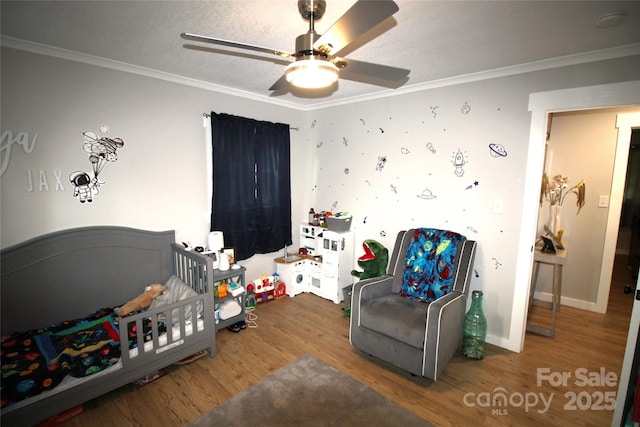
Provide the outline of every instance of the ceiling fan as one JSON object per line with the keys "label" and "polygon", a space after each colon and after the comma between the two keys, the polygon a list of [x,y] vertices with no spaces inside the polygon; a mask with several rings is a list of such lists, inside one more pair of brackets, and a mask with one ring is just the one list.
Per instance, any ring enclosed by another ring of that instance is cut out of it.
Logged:
{"label": "ceiling fan", "polygon": [[411,70],[338,57],[337,54],[358,38],[399,10],[397,4],[392,0],[359,0],[322,35],[317,34],[314,29],[314,22],[322,18],[326,8],[326,0],[298,0],[298,9],[303,19],[309,20],[309,30],[296,38],[295,52],[291,52],[238,42],[189,33],[182,33],[181,37],[188,40],[202,42],[255,51],[294,59],[296,60],[288,65],[282,77],[270,87],[271,91],[286,89],[288,84],[305,89],[314,89],[328,87],[337,81],[340,73],[346,78],[365,81],[386,86],[398,85],[405,81]]}

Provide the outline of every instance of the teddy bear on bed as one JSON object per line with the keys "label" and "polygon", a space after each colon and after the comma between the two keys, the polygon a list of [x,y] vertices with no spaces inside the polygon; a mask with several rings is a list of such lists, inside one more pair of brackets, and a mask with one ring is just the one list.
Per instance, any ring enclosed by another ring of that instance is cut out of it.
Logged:
{"label": "teddy bear on bed", "polygon": [[144,293],[131,300],[122,306],[114,309],[117,315],[121,316],[125,316],[133,312],[134,313],[140,311],[149,307],[154,299],[162,294],[165,288],[165,286],[161,284],[153,284],[146,287]]}

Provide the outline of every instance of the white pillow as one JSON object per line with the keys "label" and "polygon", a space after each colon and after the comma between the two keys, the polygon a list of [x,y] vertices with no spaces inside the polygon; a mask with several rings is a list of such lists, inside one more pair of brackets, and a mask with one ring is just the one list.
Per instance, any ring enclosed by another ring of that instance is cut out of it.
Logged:
{"label": "white pillow", "polygon": [[[177,276],[173,275],[166,282],[163,294],[155,298],[148,309],[153,309],[177,302],[191,297],[198,296],[198,293]],[[179,312],[179,308],[172,309],[172,317],[174,323],[178,321]],[[191,304],[185,308],[185,319],[190,320],[191,316]],[[197,310],[199,314],[203,312],[202,301],[197,301]]]}

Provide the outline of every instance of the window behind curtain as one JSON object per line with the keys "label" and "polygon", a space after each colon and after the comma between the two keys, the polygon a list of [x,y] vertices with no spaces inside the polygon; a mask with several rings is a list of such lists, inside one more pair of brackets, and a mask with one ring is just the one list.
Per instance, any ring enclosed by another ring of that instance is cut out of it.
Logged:
{"label": "window behind curtain", "polygon": [[211,220],[211,230],[223,230],[226,246],[235,248],[235,255],[238,260],[246,259],[257,253],[270,253],[292,244],[291,227],[290,158],[290,140],[289,125],[255,120],[223,114],[211,113],[213,169],[213,194]]}

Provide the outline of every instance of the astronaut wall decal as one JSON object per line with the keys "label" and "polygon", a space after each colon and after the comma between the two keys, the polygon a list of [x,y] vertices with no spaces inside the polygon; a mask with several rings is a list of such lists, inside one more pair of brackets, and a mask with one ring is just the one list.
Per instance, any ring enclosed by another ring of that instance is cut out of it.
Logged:
{"label": "astronaut wall decal", "polygon": [[105,182],[99,180],[100,173],[107,162],[114,162],[118,159],[117,150],[124,146],[124,141],[120,138],[114,138],[100,137],[94,132],[88,130],[83,133],[83,151],[88,154],[88,159],[92,166],[92,170],[93,176],[84,171],[75,171],[70,174],[69,179],[74,188],[73,192],[73,196],[79,199],[80,203],[92,202],[94,196],[99,194],[99,189]]}

